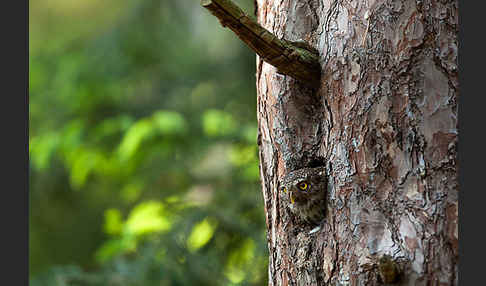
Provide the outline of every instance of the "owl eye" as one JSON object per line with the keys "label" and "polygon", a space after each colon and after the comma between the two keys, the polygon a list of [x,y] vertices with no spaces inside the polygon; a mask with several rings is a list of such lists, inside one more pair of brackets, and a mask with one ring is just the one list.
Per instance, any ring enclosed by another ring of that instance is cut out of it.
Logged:
{"label": "owl eye", "polygon": [[285,194],[287,191],[288,190],[284,187],[283,186],[282,190]]}
{"label": "owl eye", "polygon": [[298,184],[298,188],[302,190],[304,190],[308,189],[309,185],[305,182],[302,182]]}

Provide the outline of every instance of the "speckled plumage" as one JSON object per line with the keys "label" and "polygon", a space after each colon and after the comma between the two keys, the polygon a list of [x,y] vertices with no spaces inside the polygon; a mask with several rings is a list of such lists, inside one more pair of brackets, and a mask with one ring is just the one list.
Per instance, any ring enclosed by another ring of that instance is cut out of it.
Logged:
{"label": "speckled plumage", "polygon": [[280,185],[280,189],[287,204],[291,212],[300,219],[309,223],[315,224],[319,224],[324,217],[325,211],[325,205],[327,189],[327,181],[324,167],[317,167],[315,168],[304,168],[293,171],[286,175],[282,180]]}

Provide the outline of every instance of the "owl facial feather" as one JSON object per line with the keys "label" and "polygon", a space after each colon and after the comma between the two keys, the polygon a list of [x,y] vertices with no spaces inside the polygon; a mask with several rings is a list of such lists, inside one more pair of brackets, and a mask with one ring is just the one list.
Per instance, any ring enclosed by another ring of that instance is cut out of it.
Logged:
{"label": "owl facial feather", "polygon": [[325,175],[325,170],[322,166],[315,168],[305,168],[296,170],[291,172],[285,176],[281,183],[281,189],[288,199],[288,206],[291,212],[302,220],[315,223],[321,220],[324,214],[325,202],[327,187],[327,181]]}

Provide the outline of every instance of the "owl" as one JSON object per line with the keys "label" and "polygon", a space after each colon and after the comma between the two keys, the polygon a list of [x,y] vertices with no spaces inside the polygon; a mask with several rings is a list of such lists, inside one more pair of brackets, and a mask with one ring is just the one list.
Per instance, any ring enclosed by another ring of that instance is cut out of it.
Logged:
{"label": "owl", "polygon": [[393,261],[391,256],[387,255],[384,255],[379,259],[378,264],[378,268],[380,277],[383,283],[388,284],[396,282],[399,280],[400,273],[400,269],[398,265],[395,261]]}
{"label": "owl", "polygon": [[301,220],[313,224],[319,224],[325,216],[325,206],[327,190],[327,181],[324,167],[317,167],[315,168],[304,168],[293,171],[286,175],[282,180],[279,188],[284,195],[290,210],[293,214]]}

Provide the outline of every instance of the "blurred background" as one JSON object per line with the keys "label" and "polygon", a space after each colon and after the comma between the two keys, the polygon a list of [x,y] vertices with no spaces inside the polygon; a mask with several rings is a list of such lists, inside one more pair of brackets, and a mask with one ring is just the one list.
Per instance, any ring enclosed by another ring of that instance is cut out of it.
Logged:
{"label": "blurred background", "polygon": [[[267,281],[267,251],[263,205],[258,169],[255,74],[255,55],[230,31],[221,27],[217,19],[199,5],[199,0],[103,0],[31,0],[29,4],[29,146],[30,161],[29,258],[30,285],[265,285]],[[253,0],[234,1],[253,16]]]}

